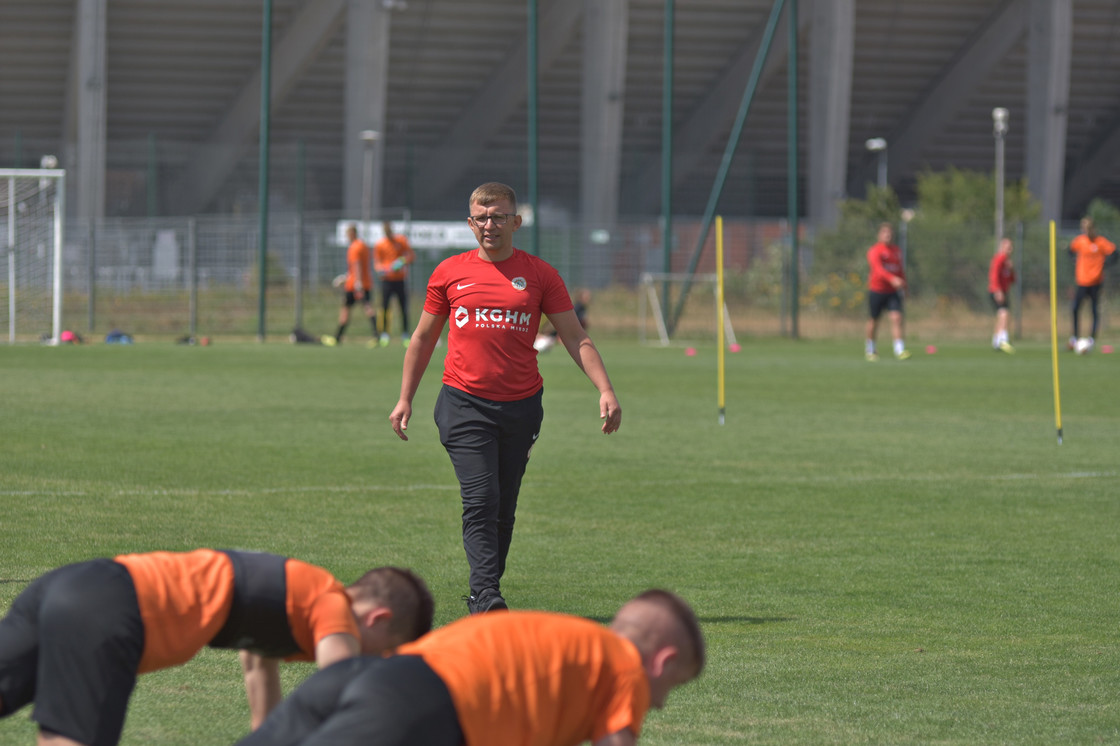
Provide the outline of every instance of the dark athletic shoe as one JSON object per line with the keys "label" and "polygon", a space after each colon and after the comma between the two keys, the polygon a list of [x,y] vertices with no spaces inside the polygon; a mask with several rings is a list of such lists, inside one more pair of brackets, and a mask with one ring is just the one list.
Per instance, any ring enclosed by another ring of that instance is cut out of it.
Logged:
{"label": "dark athletic shoe", "polygon": [[464,597],[470,614],[477,614],[498,611],[508,611],[508,606],[503,598],[498,591],[489,590],[484,591],[477,595],[471,595]]}

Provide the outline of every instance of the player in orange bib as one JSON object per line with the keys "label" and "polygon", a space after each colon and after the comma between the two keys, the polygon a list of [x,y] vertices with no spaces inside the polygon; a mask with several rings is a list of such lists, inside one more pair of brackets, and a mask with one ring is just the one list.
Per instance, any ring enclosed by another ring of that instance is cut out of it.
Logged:
{"label": "player in orange bib", "polygon": [[368,245],[358,237],[358,226],[351,224],[347,229],[348,246],[347,251],[347,270],[343,286],[344,296],[339,314],[338,327],[334,338],[326,337],[323,341],[332,346],[341,342],[350,320],[351,309],[359,300],[371,325],[373,340],[378,340],[378,329],[376,313],[373,303],[373,282],[371,269],[372,253]]}
{"label": "player in orange bib", "polygon": [[1115,244],[1097,233],[1092,218],[1084,217],[1081,221],[1082,234],[1073,239],[1069,247],[1069,252],[1075,261],[1075,273],[1076,289],[1071,308],[1073,335],[1068,343],[1071,350],[1079,338],[1079,309],[1086,298],[1090,300],[1092,315],[1092,330],[1088,346],[1092,347],[1099,330],[1099,304],[1104,268],[1116,262],[1118,256]]}
{"label": "player in orange bib", "polygon": [[596,746],[634,746],[649,707],[663,708],[672,689],[698,677],[705,664],[705,643],[694,612],[682,598],[663,590],[649,590],[623,605],[608,628],[588,619],[553,613],[527,611],[469,616],[432,632],[389,657],[353,659],[314,674],[272,713],[261,728],[240,742],[238,746],[309,746],[313,744],[399,746],[422,744],[426,746],[573,746],[589,741]]}
{"label": "player in orange bib", "polygon": [[390,342],[389,327],[389,308],[392,299],[396,297],[401,315],[401,334],[402,342],[408,342],[410,335],[408,308],[407,275],[408,268],[415,260],[415,255],[406,236],[394,234],[390,221],[384,221],[382,225],[384,237],[375,244],[373,261],[374,269],[381,281],[382,305],[382,326],[380,343],[383,347]]}
{"label": "player in orange bib", "polygon": [[253,727],[257,727],[280,699],[279,661],[313,661],[321,667],[361,654],[378,654],[417,638],[431,629],[433,602],[424,582],[407,570],[388,566],[372,570],[346,588],[325,569],[272,554],[201,549],[183,553],[160,552],[91,560],[58,568],[35,580],[18,596],[0,625],[0,716],[7,716],[33,701],[32,719],[40,725],[39,746],[111,746],[119,741],[128,702],[138,674],[183,664],[204,647],[239,649]]}

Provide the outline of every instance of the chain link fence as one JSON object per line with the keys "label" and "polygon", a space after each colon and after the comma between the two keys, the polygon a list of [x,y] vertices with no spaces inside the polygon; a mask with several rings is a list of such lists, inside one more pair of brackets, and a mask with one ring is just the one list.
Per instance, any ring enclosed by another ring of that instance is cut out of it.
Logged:
{"label": "chain link fence", "polygon": [[[345,248],[339,240],[339,214],[300,215],[272,213],[264,265],[263,303],[257,215],[106,219],[88,224],[68,222],[63,256],[64,326],[96,338],[118,329],[132,335],[192,339],[198,336],[256,337],[261,325],[260,311],[263,304],[266,336],[286,338],[296,326],[317,335],[334,331],[340,298],[331,281],[345,270]],[[800,225],[796,283],[788,222],[780,220],[724,219],[725,301],[739,334],[819,336],[851,335],[866,318],[866,250],[874,240],[875,226],[845,235]],[[710,230],[701,246],[702,224],[694,217],[675,217],[668,248],[663,240],[660,219],[625,220],[611,232],[586,233],[579,224],[540,226],[540,255],[558,268],[573,293],[588,288],[595,295],[590,314],[598,333],[636,339],[651,320],[640,317],[643,273],[715,273],[715,236]],[[898,240],[904,251],[910,283],[907,299],[907,324],[920,332],[924,325],[942,334],[974,336],[989,325],[991,312],[987,295],[987,266],[996,246],[990,225],[933,225],[916,222],[900,225]],[[1010,226],[1019,280],[1012,297],[1015,336],[1042,336],[1049,331],[1049,241],[1047,225]],[[686,290],[681,282],[657,288],[664,314],[680,309],[683,327],[702,337],[716,337],[710,283],[697,283]],[[428,275],[439,261],[464,247],[420,247],[409,280],[411,318],[417,317]],[[1073,268],[1064,251],[1078,226],[1069,223],[1059,229],[1057,275],[1060,330],[1066,329]],[[1120,281],[1120,269],[1106,273],[1105,307]],[[529,247],[530,233],[524,225],[517,237],[520,247]]]}

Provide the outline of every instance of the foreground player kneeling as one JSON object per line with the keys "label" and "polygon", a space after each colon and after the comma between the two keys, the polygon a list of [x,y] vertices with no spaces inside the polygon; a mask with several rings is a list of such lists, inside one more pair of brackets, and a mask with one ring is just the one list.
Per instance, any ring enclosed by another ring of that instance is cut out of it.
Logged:
{"label": "foreground player kneeling", "polygon": [[375,568],[346,588],[324,569],[292,559],[262,553],[201,549],[185,553],[156,552],[97,559],[57,568],[32,582],[15,600],[0,624],[0,718],[33,702],[32,719],[39,723],[39,744],[111,746],[119,741],[129,700],[138,674],[183,664],[204,647],[240,649],[253,728],[257,727],[280,699],[279,661],[315,661],[320,668],[360,654],[379,654],[422,635],[432,628],[433,600],[424,582],[408,570],[392,567]]}
{"label": "foreground player kneeling", "polygon": [[649,590],[623,605],[608,628],[588,619],[555,613],[526,611],[467,616],[400,648],[398,654],[381,658],[355,658],[313,674],[271,714],[262,727],[240,742],[238,746],[357,746],[375,743],[379,746],[483,746],[571,746],[590,741],[596,746],[631,746],[636,743],[649,707],[663,708],[672,689],[696,678],[705,666],[705,644],[695,614],[685,601],[668,591]]}

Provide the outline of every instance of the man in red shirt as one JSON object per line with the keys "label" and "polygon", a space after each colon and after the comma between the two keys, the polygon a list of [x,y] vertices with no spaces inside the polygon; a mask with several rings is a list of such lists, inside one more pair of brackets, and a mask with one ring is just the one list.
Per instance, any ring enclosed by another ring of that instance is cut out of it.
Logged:
{"label": "man in red shirt", "polygon": [[902,294],[906,286],[905,274],[900,248],[893,243],[894,231],[890,223],[881,223],[878,232],[878,242],[868,250],[867,257],[870,271],[868,280],[870,317],[866,325],[865,356],[868,361],[877,362],[876,338],[879,319],[883,311],[887,310],[890,320],[893,339],[893,353],[898,360],[907,360],[911,354],[905,349],[903,327]]}
{"label": "man in red shirt", "polygon": [[382,329],[380,337],[380,344],[385,347],[390,342],[389,327],[389,306],[393,297],[397,299],[401,315],[401,341],[407,344],[410,336],[409,331],[408,300],[406,280],[408,266],[414,262],[415,255],[406,236],[394,234],[390,221],[384,221],[382,225],[384,236],[374,247],[374,269],[381,280],[382,304]]}
{"label": "man in red shirt", "polygon": [[372,303],[372,278],[371,265],[372,255],[369,246],[359,238],[357,226],[352,224],[347,229],[348,246],[347,251],[347,270],[343,287],[344,291],[343,303],[340,309],[338,327],[334,337],[325,336],[321,341],[328,346],[333,346],[341,342],[350,319],[351,308],[360,300],[371,325],[373,338],[371,344],[375,344],[378,338],[378,330],[376,312]]}
{"label": "man in red shirt", "polygon": [[1076,237],[1069,246],[1069,253],[1075,260],[1075,272],[1076,290],[1071,309],[1073,335],[1069,341],[1069,346],[1072,350],[1078,341],[1079,327],[1079,309],[1086,297],[1090,300],[1092,315],[1092,329],[1087,348],[1092,349],[1099,329],[1099,301],[1105,267],[1116,262],[1118,256],[1115,244],[1097,233],[1093,219],[1085,216],[1081,221],[1082,234]]}
{"label": "man in red shirt", "polygon": [[201,549],[190,552],[157,552],[91,560],[58,568],[33,581],[15,600],[0,625],[0,717],[6,717],[33,701],[32,719],[40,725],[39,746],[114,746],[119,740],[136,675],[183,664],[204,647],[239,649],[252,724],[255,729],[281,698],[280,661],[314,661],[320,668],[362,654],[379,654],[422,635],[431,628],[433,603],[425,583],[411,572],[391,566],[373,569],[346,588],[326,570],[292,559],[265,553]]}
{"label": "man in red shirt", "polygon": [[241,741],[238,746],[307,746],[311,744],[405,746],[420,744],[427,746],[572,746],[589,741],[596,746],[634,746],[649,708],[663,708],[671,691],[699,676],[705,664],[705,644],[695,614],[685,601],[672,593],[656,589],[645,592],[623,605],[608,628],[591,620],[562,614],[526,611],[468,617],[449,624],[402,648],[390,657],[353,659],[312,675],[283,702],[258,731]]}
{"label": "man in red shirt", "polygon": [[390,415],[391,427],[403,441],[412,412],[412,401],[447,320],[451,318],[442,387],[435,408],[435,421],[460,483],[463,541],[470,568],[470,592],[466,600],[471,614],[508,608],[499,588],[513,533],[516,506],[522,478],[543,419],[543,384],[533,343],[545,314],[573,359],[598,389],[602,433],[611,434],[620,426],[621,409],[599,352],[578,319],[563,280],[551,265],[514,247],[513,235],[521,224],[515,192],[507,185],[491,182],[478,187],[470,196],[468,222],[480,247],[444,260],[430,276],[424,307],[404,359],[400,398]]}
{"label": "man in red shirt", "polygon": [[1014,347],[1009,343],[1008,334],[1009,306],[1009,291],[1016,278],[1012,256],[1013,244],[1009,238],[1003,237],[1000,241],[998,248],[990,263],[988,288],[990,296],[996,310],[996,319],[992,343],[993,349],[1010,354],[1014,354]]}

